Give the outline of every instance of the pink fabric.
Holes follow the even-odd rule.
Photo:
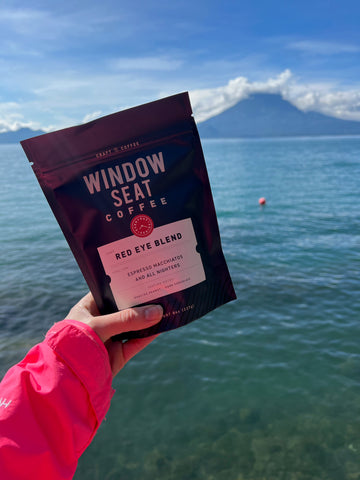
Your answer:
[[[67,480],[73,478],[79,458],[93,438],[109,407],[113,391],[111,387],[112,376],[107,351],[99,338],[91,328],[79,321],[65,320],[54,325],[48,332],[44,341],[31,349],[23,360],[8,371],[0,384],[0,480]]]

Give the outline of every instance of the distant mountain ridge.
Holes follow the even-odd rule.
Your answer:
[[[204,138],[228,138],[255,137],[300,136],[343,135],[360,135],[360,121],[353,121],[343,120],[315,112],[303,112],[277,94],[258,93],[252,95],[214,117],[198,124],[200,136]]]
[[[360,135],[360,121],[352,121],[340,119],[315,112],[303,112],[277,94],[260,93],[252,95],[221,113],[197,125],[201,138],[235,138],[301,136],[352,135]],[[17,143],[28,138],[44,134],[43,130],[34,130],[27,128],[22,128],[18,130],[0,133],[0,144],[11,143]]]
[[[13,143],[18,143],[23,140],[36,136],[44,134],[45,132],[41,130],[34,130],[27,128],[21,128],[21,129],[14,131],[9,131],[1,133],[0,134],[0,144]]]

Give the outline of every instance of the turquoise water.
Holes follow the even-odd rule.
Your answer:
[[[75,480],[192,480],[261,480],[360,479],[360,301],[359,296],[360,250],[360,137],[355,137],[237,140],[205,140],[203,144],[216,206],[224,251],[239,299],[185,327],[162,335],[123,370],[115,381],[116,393],[109,413],[92,445],[81,459]],[[21,357],[32,344],[40,340],[53,322],[60,319],[87,289],[20,146],[0,146],[1,217],[0,356],[1,373]],[[257,204],[261,195],[268,199],[265,208]]]

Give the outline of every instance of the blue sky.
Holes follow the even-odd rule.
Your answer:
[[[188,0],[149,1],[81,0],[46,1],[2,0],[0,7],[0,131],[27,126],[34,128],[54,129],[81,123],[93,118],[182,91],[190,91],[196,120],[201,121],[225,109],[252,93],[261,91],[279,93],[302,109],[318,111],[343,118],[360,119],[360,5],[359,1],[303,0],[246,0],[242,1]]]

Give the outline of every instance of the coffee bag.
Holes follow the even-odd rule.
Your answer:
[[[141,331],[127,333],[126,338],[147,336],[182,326],[235,298],[235,293],[223,253],[214,205],[201,144],[187,92],[106,116],[85,124],[53,132],[26,140],[21,143],[50,206],[61,228],[100,310],[103,314],[138,305],[154,303],[161,304],[164,309],[163,319],[157,326]]]

